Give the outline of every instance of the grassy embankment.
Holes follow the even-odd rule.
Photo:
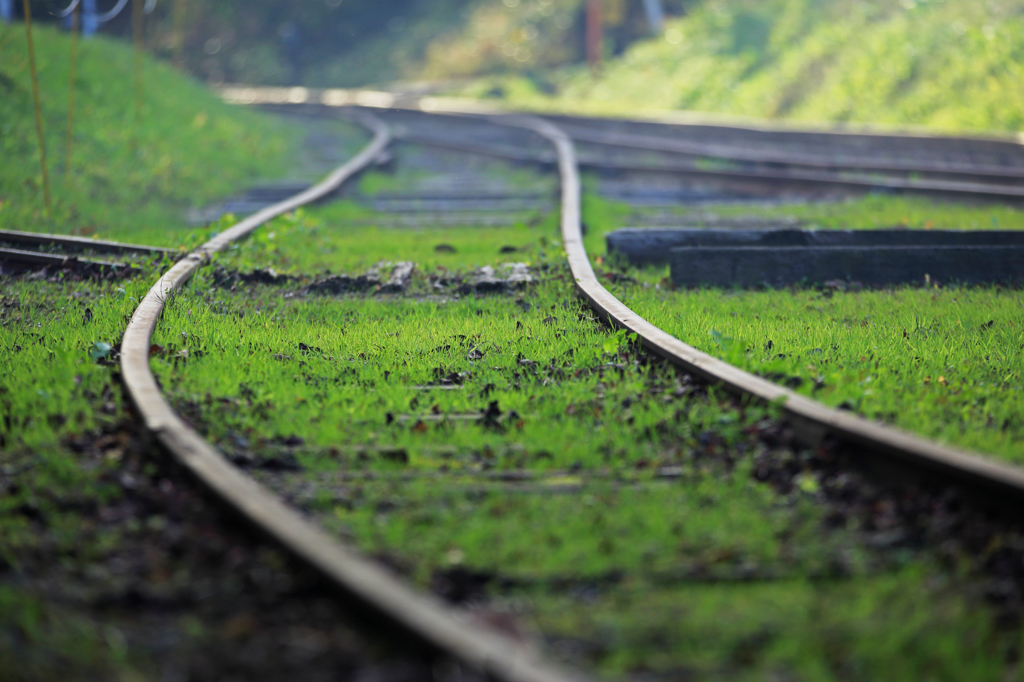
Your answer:
[[[848,0],[824,3],[807,0],[744,0],[726,3],[710,1],[697,3],[688,15],[668,21],[663,37],[635,44],[596,75],[581,66],[562,68],[539,77],[516,74],[483,77],[458,92],[475,97],[501,96],[508,106],[620,115],[683,110],[746,117],[825,122],[836,121],[923,127],[945,131],[1018,133],[1024,126],[1024,95],[1018,85],[1024,72],[1024,4],[1019,0],[980,3],[966,0],[888,2]],[[472,38],[483,32],[466,29],[439,44],[436,54],[444,54],[442,47],[481,49],[484,40]],[[438,57],[426,65],[425,72],[439,75],[446,70]],[[557,27],[537,23],[543,31],[556,31]]]
[[[54,212],[49,220],[45,213],[24,26],[1,24],[0,29],[0,152],[0,228],[65,233],[177,247],[190,229],[183,218],[186,210],[227,196],[258,177],[279,177],[293,167],[302,138],[300,130],[225,104],[198,84],[181,77],[169,65],[147,60],[144,67],[145,91],[141,125],[135,124],[132,50],[124,45],[101,38],[81,42],[76,91],[76,118],[72,168],[65,168],[65,144],[68,97],[69,36],[44,26],[36,28],[36,46]]]

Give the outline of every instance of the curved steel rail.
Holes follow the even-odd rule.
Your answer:
[[[912,465],[955,476],[959,480],[992,491],[1019,504],[1024,498],[1024,471],[974,454],[943,446],[879,423],[829,407],[727,363],[690,346],[648,322],[629,308],[602,286],[596,277],[584,248],[581,231],[580,184],[573,141],[554,125],[539,119],[520,119],[512,124],[533,130],[550,141],[557,149],[562,188],[561,232],[568,260],[578,288],[596,312],[614,325],[636,333],[645,347],[695,375],[722,385],[734,393],[752,396],[760,401],[779,404],[787,417],[807,440],[818,440],[828,433],[871,450],[887,454]]]
[[[319,184],[287,200],[252,215],[187,255],[159,279],[135,310],[121,344],[121,369],[128,392],[147,429],[193,474],[219,498],[287,550],[318,571],[355,602],[423,644],[455,658],[495,680],[506,682],[567,682],[583,678],[561,672],[543,664],[520,643],[470,624],[438,600],[415,591],[385,568],[366,559],[329,536],[229,462],[176,414],[161,392],[148,364],[152,336],[167,299],[217,252],[253,231],[267,221],[326,195],[380,157],[391,140],[387,127],[373,117],[363,122],[376,133],[370,145]]]
[[[128,0],[118,0],[118,3],[109,11],[103,14],[97,16],[95,20],[99,23],[106,23],[117,17],[127,4]]]
[[[120,0],[117,5],[108,12],[101,15],[97,15],[96,20],[99,23],[106,23],[115,18],[124,8],[129,0]],[[50,13],[57,18],[65,18],[71,15],[82,1],[80,0],[73,0],[67,8],[54,12]],[[144,7],[144,14],[150,14],[155,10],[158,0],[146,0]]]
[[[51,11],[52,15],[58,18],[65,18],[69,16],[78,6],[82,0],[72,0],[69,6],[63,10],[55,11]]]

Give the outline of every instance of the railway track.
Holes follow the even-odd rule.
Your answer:
[[[66,271],[82,274],[99,274],[105,276],[124,277],[139,273],[140,269],[133,262],[116,261],[94,258],[92,254],[113,254],[125,256],[131,259],[151,259],[172,258],[180,254],[177,250],[69,236],[7,230],[0,231],[0,256],[0,268],[12,270],[45,268],[56,271]]]
[[[576,286],[597,314],[613,326],[635,333],[646,348],[689,373],[758,401],[780,405],[805,442],[820,443],[828,435],[917,470],[923,469],[995,497],[1018,512],[1024,496],[1024,474],[1020,470],[937,444],[823,405],[700,352],[651,325],[620,302],[597,279],[582,244],[580,165],[589,165],[614,173],[630,173],[713,176],[708,186],[689,199],[720,199],[722,187],[745,188],[754,196],[766,196],[786,185],[813,183],[824,187],[869,188],[1015,200],[1024,193],[1019,186],[1024,156],[1007,143],[979,141],[970,163],[957,162],[957,149],[932,140],[922,144],[928,152],[908,162],[891,142],[863,136],[782,136],[791,148],[778,155],[741,146],[685,141],[673,146],[657,139],[665,130],[613,134],[578,121],[551,122],[526,118],[457,115],[458,135],[449,132],[453,114],[440,115],[434,112],[369,108],[360,120],[376,134],[369,147],[323,182],[289,199],[263,209],[183,258],[152,287],[130,322],[121,347],[123,377],[139,413],[154,436],[221,499],[341,588],[349,597],[421,643],[461,661],[468,669],[501,680],[555,680],[583,678],[543,662],[514,639],[475,626],[460,613],[411,589],[386,570],[351,551],[239,471],[176,414],[162,394],[149,368],[153,333],[166,301],[214,254],[246,236],[268,220],[328,194],[381,157],[394,134],[422,146],[430,146],[558,168],[560,189],[558,207],[562,241]],[[478,184],[464,187],[421,187],[418,193],[394,193],[365,198],[377,210],[394,216],[394,226],[458,223],[453,214],[472,224],[487,224],[487,215],[510,211],[545,212],[555,207],[543,190],[513,194]],[[820,138],[835,146],[847,145],[847,154],[838,161],[811,153]],[[630,159],[617,159],[597,150],[576,151],[572,136],[590,145],[634,151]],[[703,167],[692,159],[724,159],[750,165],[726,170]],[[641,203],[645,200],[614,184],[606,185],[608,197]],[[324,104],[311,105],[322,111],[350,101],[323,94]],[[886,177],[854,177],[843,173],[848,169],[886,173]],[[311,106],[294,95],[289,106]],[[870,156],[885,149],[888,160]],[[680,195],[667,191],[668,202]]]
[[[651,121],[608,120],[576,116],[550,116],[576,144],[579,167],[624,173],[666,173],[698,180],[707,185],[747,189],[760,188],[770,197],[784,190],[813,197],[829,191],[858,192],[878,191],[1017,202],[1024,196],[1024,160],[1019,140],[825,131],[815,132],[718,125],[676,124]],[[473,131],[472,121],[487,117],[490,110],[475,103],[389,93],[328,90],[227,88],[223,92],[227,101],[276,107],[327,107],[358,105],[388,113],[396,122],[409,123],[418,118],[455,116],[468,127],[455,137],[444,124],[423,122],[409,126],[408,139],[547,164],[557,162],[550,150],[510,148]]]

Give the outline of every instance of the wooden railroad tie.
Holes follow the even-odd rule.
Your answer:
[[[612,232],[606,238],[608,252],[622,254],[634,265],[670,264],[673,284],[682,287],[710,286],[727,287],[785,286],[790,284],[857,283],[868,287],[930,282],[977,284],[1021,279],[1024,275],[1024,231],[853,230],[741,229],[627,229]]]

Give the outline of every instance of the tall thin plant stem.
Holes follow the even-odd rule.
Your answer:
[[[184,30],[186,14],[186,0],[174,0],[173,9],[174,55],[174,63],[178,68],[183,70],[185,66],[184,47],[185,39],[184,34]]]
[[[132,9],[133,36],[134,42],[134,69],[135,91],[134,130],[132,141],[133,149],[137,143],[137,139],[142,123],[142,114],[144,90],[143,73],[143,0],[133,0]]]
[[[52,209],[47,164],[46,150],[41,108],[37,69],[32,35],[31,8],[29,0],[23,0],[30,67],[35,113],[36,124],[39,143],[41,165],[45,204],[47,219],[52,215]]]
[[[593,71],[599,71],[603,55],[603,24],[601,0],[587,0],[586,7],[586,55],[588,63]]]
[[[80,19],[80,11],[77,6],[72,14],[70,44],[69,85],[69,93],[65,155],[65,184],[69,183],[73,173],[72,168],[74,139],[76,75],[78,52],[78,38]]]

